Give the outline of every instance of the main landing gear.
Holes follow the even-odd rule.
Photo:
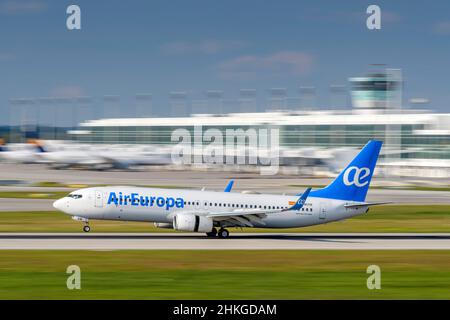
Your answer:
[[[228,238],[229,236],[229,232],[228,230],[224,228],[220,228],[218,232],[216,228],[213,228],[211,232],[206,233],[207,236],[210,237],[214,237],[218,236],[220,238]]]
[[[83,231],[86,232],[86,233],[90,231],[90,227],[87,223],[83,228]]]
[[[229,236],[229,231],[227,229],[221,228],[218,232],[219,239],[220,238],[228,238]]]
[[[217,236],[217,230],[216,228],[212,228],[212,231],[205,234],[209,237],[213,237]]]

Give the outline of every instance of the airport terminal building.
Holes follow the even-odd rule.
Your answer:
[[[221,116],[207,115],[195,115],[191,117],[179,118],[117,119],[104,119],[85,122],[81,125],[85,130],[84,135],[79,135],[79,139],[85,142],[96,143],[110,143],[170,145],[176,143],[171,140],[172,132],[180,127],[194,132],[194,126],[202,126],[203,131],[211,128],[220,129],[225,133],[225,129],[272,128],[279,128],[280,146],[291,149],[308,148],[326,149],[344,147],[360,147],[372,139],[379,139],[385,141],[385,153],[384,158],[390,159],[389,164],[404,167],[450,168],[450,114],[441,114],[404,110],[400,113],[370,113],[325,111],[309,112],[275,112],[244,114],[230,114]]]
[[[450,113],[435,113],[426,110],[402,109],[400,97],[401,80],[385,74],[373,74],[365,77],[351,78],[353,110],[344,110],[274,111],[257,113],[197,114],[189,117],[102,119],[87,121],[81,124],[81,130],[77,131],[77,140],[92,143],[107,143],[171,145],[175,143],[171,138],[173,131],[181,128],[193,131],[195,126],[201,126],[203,131],[212,128],[219,129],[225,133],[226,129],[279,128],[280,147],[289,150],[309,149],[318,151],[336,148],[360,147],[372,139],[379,139],[385,141],[380,166],[399,175],[437,177],[450,177]]]

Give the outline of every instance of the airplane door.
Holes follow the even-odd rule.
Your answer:
[[[319,219],[326,219],[326,208],[325,203],[320,203],[319,214]]]
[[[95,207],[101,208],[102,206],[103,208],[103,195],[101,191],[96,190],[95,193]]]

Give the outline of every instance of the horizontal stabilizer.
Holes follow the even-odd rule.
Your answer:
[[[346,208],[354,208],[367,207],[377,205],[381,205],[390,204],[393,202],[373,202],[371,203],[366,203],[348,204],[343,206]]]

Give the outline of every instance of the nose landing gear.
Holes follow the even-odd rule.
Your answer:
[[[85,232],[89,232],[90,230],[89,223],[89,219],[83,217],[77,216],[73,216],[72,219],[78,221],[84,222],[85,226],[84,224],[83,231]]]

